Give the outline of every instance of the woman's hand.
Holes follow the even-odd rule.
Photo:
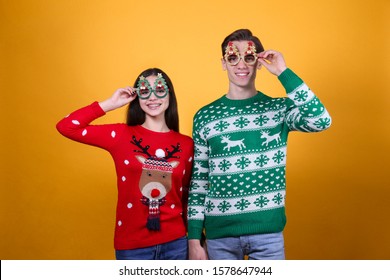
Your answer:
[[[134,100],[137,96],[137,95],[134,88],[130,87],[125,87],[127,88],[120,88],[116,90],[112,96],[108,99],[99,103],[102,109],[106,112],[113,110],[114,110],[128,104]]]

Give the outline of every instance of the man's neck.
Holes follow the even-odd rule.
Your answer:
[[[256,95],[257,93],[255,86],[247,87],[242,87],[234,86],[230,85],[229,90],[226,96],[226,97],[230,99],[235,100],[247,99],[252,97]]]

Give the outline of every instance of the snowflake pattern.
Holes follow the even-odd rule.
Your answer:
[[[205,208],[207,212],[211,212],[215,207],[215,206],[211,201],[207,201],[206,205],[205,203]]]
[[[242,211],[247,208],[249,207],[250,203],[249,201],[243,198],[237,202],[234,206],[238,209]]]
[[[195,209],[191,207],[189,207],[188,210],[188,216],[191,217],[196,216],[199,212]]]
[[[239,168],[243,170],[244,169],[252,162],[247,158],[246,157],[242,157],[236,161],[235,165]]]
[[[223,161],[222,160],[218,166],[223,172],[225,172],[230,168],[232,164],[228,161],[225,158]]]
[[[280,110],[277,114],[276,113],[272,119],[276,122],[278,122],[276,123],[280,122],[283,117],[283,114]]]
[[[198,157],[202,154],[201,150],[196,146],[195,145],[194,154],[197,158]]]
[[[258,116],[254,121],[255,124],[259,126],[263,126],[264,125],[270,120],[267,116],[263,114],[263,115]]]
[[[203,132],[204,139],[205,137],[206,139],[209,134],[211,130],[209,127],[206,127]]]
[[[210,161],[209,166],[210,171],[213,172],[215,170],[216,166],[214,161]]]
[[[191,190],[195,190],[199,188],[200,187],[199,184],[195,183],[197,182],[192,181],[191,184]]]
[[[277,194],[276,194],[272,200],[277,204],[280,205],[283,201],[283,196],[279,193]]]
[[[296,96],[295,94],[294,100],[300,102],[305,102],[308,97],[308,92],[304,90],[300,90],[302,91],[297,91]]]
[[[331,120],[330,122],[330,118],[321,118],[315,122],[313,123],[315,124],[317,128],[322,129],[324,129],[330,126]]]
[[[218,209],[223,213],[224,213],[230,209],[231,208],[231,204],[229,202],[225,201],[221,202],[218,206]]]
[[[261,195],[259,198],[258,197],[254,203],[256,206],[262,208],[267,205],[270,200],[268,199],[267,198],[267,197]]]
[[[239,214],[244,212],[253,213],[257,211],[272,211],[272,209],[283,207],[285,202],[285,186],[286,134],[281,134],[281,123],[286,123],[290,129],[308,132],[329,128],[331,120],[322,104],[316,98],[309,100],[313,95],[308,87],[303,84],[288,94],[289,98],[268,98],[247,106],[232,107],[222,101],[215,106],[211,105],[202,110],[195,120],[197,129],[195,151],[196,158],[203,159],[208,158],[210,174],[208,178],[197,178],[197,184],[191,183],[191,190],[195,190],[191,195],[190,201],[188,213],[192,219],[203,219],[203,214],[218,216]],[[262,141],[255,132],[270,130],[274,136],[279,133],[281,140],[280,144],[261,145]],[[219,144],[219,139],[226,135],[231,135],[234,141],[244,139],[246,146],[242,150],[237,148],[228,149],[223,143]],[[212,154],[209,143],[215,143]]]
[[[268,163],[269,159],[267,156],[262,154],[263,155],[259,155],[261,156],[257,157],[255,161],[254,161],[256,165],[262,167]]]
[[[282,162],[285,156],[283,152],[279,150],[277,153],[276,152],[273,158],[271,159],[275,160],[273,161],[279,164],[281,163],[279,162]]]
[[[247,126],[250,122],[248,119],[241,116],[240,118],[236,119],[234,123],[233,124],[237,127],[242,129],[243,128]]]
[[[218,131],[221,132],[222,132],[228,128],[229,127],[229,123],[225,121],[222,121],[222,120],[218,122],[213,128]]]

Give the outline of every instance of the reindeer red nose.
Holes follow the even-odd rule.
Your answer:
[[[159,196],[160,195],[160,191],[157,189],[153,189],[151,192],[151,197],[155,198]]]

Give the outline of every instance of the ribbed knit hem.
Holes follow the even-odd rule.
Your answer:
[[[203,229],[203,221],[197,220],[189,220],[188,225],[188,239],[196,239],[200,240],[201,238],[202,233]]]
[[[213,239],[246,235],[281,232],[283,231],[286,224],[285,208],[278,208],[260,213],[256,212],[247,214],[227,216],[226,217],[220,216],[207,216],[205,221],[206,235],[206,239]]]
[[[106,114],[97,101],[94,102],[90,105],[94,113],[94,117],[97,118],[102,116]]]
[[[288,67],[286,70],[281,73],[278,77],[279,81],[281,82],[285,89],[287,93],[287,94],[293,91],[294,90],[304,82],[290,69]]]

